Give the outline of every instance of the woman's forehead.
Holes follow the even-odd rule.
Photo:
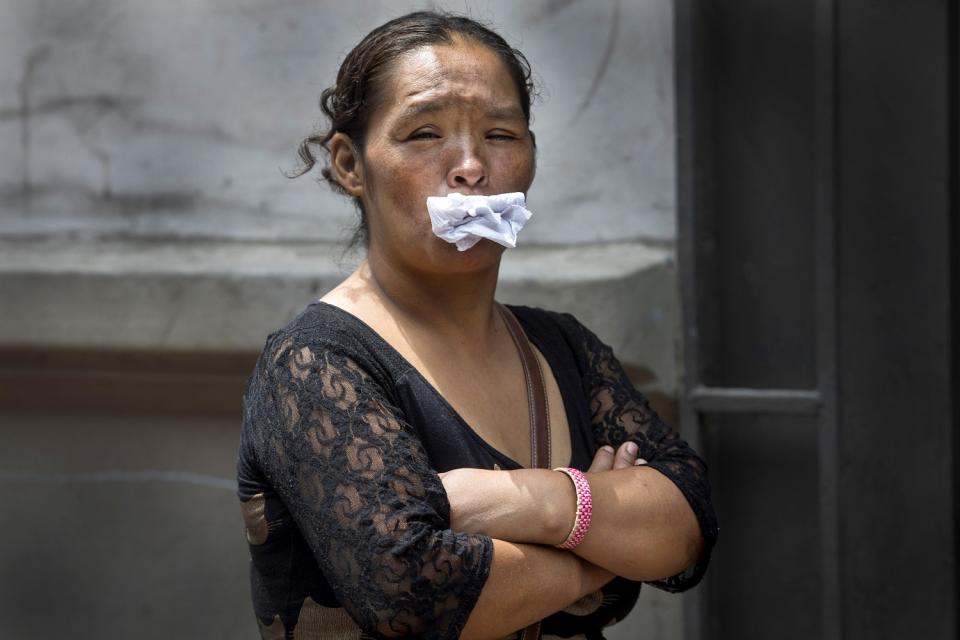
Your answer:
[[[498,55],[484,45],[456,39],[453,44],[421,47],[405,54],[393,65],[386,83],[386,104],[406,112],[413,108],[437,110],[459,103],[464,104],[474,103],[502,110],[515,107],[521,115],[517,88],[506,66]]]

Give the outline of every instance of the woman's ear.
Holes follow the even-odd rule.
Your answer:
[[[363,193],[363,167],[359,152],[350,137],[343,133],[338,132],[330,139],[329,146],[332,175],[345,191],[354,198],[360,198]]]
[[[536,141],[536,137],[533,131],[531,129],[529,133],[532,144],[532,156],[533,154],[532,162],[531,185],[535,177],[537,169],[537,165],[538,151]]]

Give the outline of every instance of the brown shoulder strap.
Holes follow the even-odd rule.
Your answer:
[[[518,640],[539,640],[540,638],[541,623],[538,622],[531,625],[525,629],[521,633]]]
[[[519,354],[523,368],[526,385],[529,415],[531,442],[531,461],[530,468],[551,468],[550,454],[551,450],[550,441],[548,404],[542,369],[524,332],[513,314],[504,305],[498,305],[499,309]]]
[[[541,367],[524,332],[513,314],[504,305],[497,305],[520,356],[526,385],[529,415],[531,444],[531,459],[530,468],[551,468],[550,459],[551,448],[549,426],[549,412],[546,391]],[[537,621],[522,631],[518,640],[539,640],[541,623]]]

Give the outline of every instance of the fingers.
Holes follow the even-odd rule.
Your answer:
[[[615,455],[615,450],[610,445],[605,445],[598,450],[595,455],[588,472],[598,472],[611,470],[613,467]]]
[[[620,469],[647,464],[646,459],[637,456],[639,452],[637,444],[629,441],[624,443],[616,451],[611,445],[606,445],[597,451],[588,472],[608,471],[614,469]]]
[[[628,468],[634,466],[638,453],[638,447],[636,443],[628,441],[621,445],[617,451],[613,467],[613,469],[617,469]]]

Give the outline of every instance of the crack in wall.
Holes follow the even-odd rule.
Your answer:
[[[19,111],[21,126],[21,187],[23,199],[24,213],[30,210],[30,194],[32,186],[31,163],[31,126],[30,115],[31,111],[30,98],[30,88],[35,79],[37,70],[43,62],[49,59],[51,48],[47,45],[43,45],[32,50],[24,62],[24,70],[18,87]]]
[[[20,119],[34,115],[43,115],[67,111],[79,108],[92,108],[99,111],[114,111],[126,114],[141,101],[130,98],[121,97],[105,94],[93,94],[82,96],[64,96],[48,99],[34,104],[27,100],[25,105],[21,98],[21,104],[14,108],[8,107],[0,107],[0,120]]]
[[[107,484],[148,482],[155,481],[187,484],[231,491],[236,491],[236,484],[234,480],[189,471],[154,469],[122,470],[116,469],[81,472],[56,472],[7,470],[0,470],[0,483],[24,482],[74,485],[79,483],[88,484]]]
[[[534,14],[529,22],[536,22],[554,18],[571,6],[578,3],[580,0],[547,0],[542,8]]]
[[[605,48],[596,72],[590,86],[570,121],[571,125],[580,118],[593,101],[600,86],[609,68],[613,55],[618,37],[620,18],[621,0],[615,0],[613,6],[610,29]]]

